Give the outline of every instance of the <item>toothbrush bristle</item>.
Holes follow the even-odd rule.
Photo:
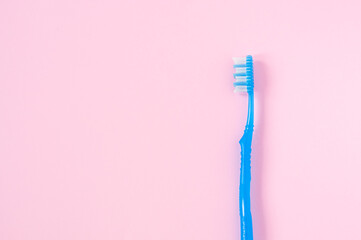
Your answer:
[[[245,57],[233,57],[234,65],[232,66],[236,69],[234,75],[235,81],[233,84],[235,88],[234,92],[248,92],[246,93],[252,92],[254,87],[253,66],[253,61],[252,56],[248,55]]]

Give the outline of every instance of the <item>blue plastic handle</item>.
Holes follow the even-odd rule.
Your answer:
[[[248,112],[247,123],[242,137],[239,142],[241,147],[241,156],[240,179],[239,196],[240,218],[240,230],[241,240],[253,240],[253,232],[251,211],[250,198],[251,169],[251,148],[253,133],[253,129],[254,125],[253,121],[254,111],[254,99],[253,92],[248,92]]]

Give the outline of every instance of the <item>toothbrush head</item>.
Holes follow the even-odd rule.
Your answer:
[[[234,65],[232,66],[236,69],[234,75],[235,81],[233,84],[235,88],[234,92],[241,92],[252,93],[254,88],[254,83],[253,64],[253,60],[251,55],[247,55],[246,57],[233,57]]]

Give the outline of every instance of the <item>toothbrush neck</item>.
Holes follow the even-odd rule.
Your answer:
[[[254,122],[254,95],[253,91],[248,93],[248,111],[247,122],[247,126],[252,126],[253,128]]]

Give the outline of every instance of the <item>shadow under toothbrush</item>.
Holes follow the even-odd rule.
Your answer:
[[[255,95],[255,123],[252,150],[252,164],[251,162],[252,170],[251,193],[252,216],[254,236],[254,240],[267,240],[267,230],[264,205],[263,188],[263,182],[265,158],[264,153],[264,130],[266,119],[264,108],[266,103],[267,75],[267,68],[262,60],[262,56],[256,56],[254,61]]]

